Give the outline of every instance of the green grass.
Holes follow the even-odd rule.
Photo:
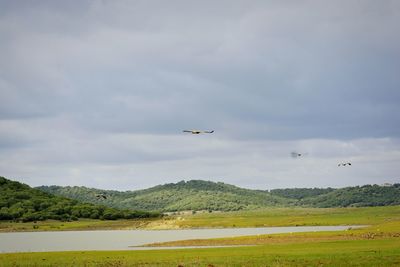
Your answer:
[[[224,213],[211,213],[179,216],[166,219],[159,219],[148,221],[132,221],[128,220],[106,221],[86,220],[68,223],[58,222],[38,222],[39,230],[47,229],[54,230],[99,229],[123,229],[141,227],[158,227],[162,226],[187,228],[206,227],[233,227],[308,225],[368,224],[372,226],[364,229],[355,229],[347,231],[301,233],[268,235],[202,240],[192,240],[172,243],[169,245],[249,245],[256,244],[256,246],[168,250],[136,251],[99,251],[16,253],[0,254],[0,266],[110,266],[258,266],[400,266],[400,206],[390,207],[317,209],[292,208],[277,208],[265,210]],[[33,224],[11,224],[7,227],[17,229],[33,227]],[[0,227],[6,227],[4,221]]]
[[[78,230],[99,230],[132,229],[142,228],[155,219],[127,220],[100,220],[82,219],[78,221],[65,222],[49,220],[45,221],[29,222],[25,223],[7,222],[6,221],[0,222],[0,232],[13,232],[36,231],[55,231]]]
[[[174,223],[181,228],[196,228],[219,227],[253,227],[276,226],[304,226],[327,225],[350,225],[355,224],[368,225],[372,225],[392,220],[400,220],[400,206],[387,206],[385,207],[346,208],[275,208],[251,211],[230,212],[222,213],[207,213],[183,216],[181,220],[178,220]]]
[[[260,245],[286,243],[307,243],[329,241],[354,240],[385,239],[396,238],[400,238],[400,221],[391,221],[367,227],[350,229],[342,231],[307,232],[276,234],[267,234],[252,236],[246,236],[223,238],[200,239],[184,240],[148,244],[145,246],[154,247],[173,247],[196,246],[214,246],[237,245]]]
[[[400,265],[400,239],[385,239],[381,240],[365,240],[345,241],[287,244],[277,244],[247,247],[213,248],[201,249],[140,251],[68,252],[0,254],[1,266],[119,266],[236,266],[396,266]]]
[[[140,228],[153,229],[205,228],[246,227],[289,226],[341,225],[352,225],[356,224],[369,225],[374,225],[385,222],[400,220],[400,206],[387,206],[385,207],[343,208],[274,208],[251,211],[200,213],[196,214],[169,216],[164,218],[152,219],[122,220],[93,220],[85,219],[77,221],[68,222],[52,221],[42,221],[26,223],[4,222],[0,222],[0,232],[31,231],[52,231],[75,230],[100,230],[123,229],[136,229]]]

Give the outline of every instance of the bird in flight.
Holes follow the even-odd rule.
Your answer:
[[[194,134],[209,133],[213,133],[214,131],[215,130],[209,131],[193,130],[183,130],[183,132],[188,133]]]
[[[291,151],[291,156],[294,158],[300,157],[307,154],[304,153],[292,152]]]
[[[349,162],[345,162],[347,163],[339,163],[338,166],[349,166],[353,165]]]
[[[101,199],[107,199],[107,196],[103,193],[101,194],[97,194],[96,197],[98,200]]]

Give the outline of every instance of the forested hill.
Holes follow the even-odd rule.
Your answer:
[[[375,206],[400,205],[400,184],[395,184],[391,186],[368,185],[349,187],[339,189],[310,198],[301,199],[298,203],[300,205],[325,208],[326,207],[343,207],[352,206],[356,207]]]
[[[159,214],[142,211],[124,210],[119,210],[101,205],[97,205],[85,203],[81,203],[76,200],[69,199],[44,192],[40,190],[32,188],[25,184],[9,180],[0,176],[0,220],[27,221],[36,221],[49,219],[62,220],[66,221],[71,220],[75,220],[81,218],[104,219],[135,218],[150,217],[159,216]]]
[[[91,203],[96,203],[95,195],[103,191],[107,196],[103,203],[111,207],[122,208],[164,211],[199,210],[212,210],[229,211],[245,209],[253,209],[271,206],[289,206],[294,201],[279,196],[275,196],[265,191],[252,190],[240,188],[229,184],[198,180],[186,181],[155,186],[144,190],[122,192],[102,190],[83,187],[74,187],[44,186],[37,188],[49,193],[72,198]]]
[[[127,209],[140,209],[153,211],[211,210],[230,211],[245,209],[254,209],[268,207],[299,206],[310,207],[333,207],[366,206],[400,205],[400,184],[389,186],[367,185],[337,189],[329,188],[324,189],[318,188],[275,189],[270,191],[243,189],[226,183],[197,180],[186,181],[155,186],[144,190],[119,192],[80,187],[43,186],[38,189],[54,194],[77,199],[84,202],[97,203],[96,194],[105,193],[108,199],[102,200],[103,204],[111,207]]]
[[[276,189],[270,190],[271,194],[287,198],[299,200],[306,198],[313,197],[320,195],[322,195],[333,191],[336,189],[330,188],[290,188],[288,189]]]

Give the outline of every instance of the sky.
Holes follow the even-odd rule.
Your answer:
[[[184,180],[199,179],[223,182],[247,188],[263,189],[303,187],[339,187],[400,182],[400,10],[400,1],[391,0],[279,1],[152,1],[12,1],[0,0],[0,175],[35,186],[44,185],[79,185],[106,189],[133,190]],[[185,129],[215,130],[213,134],[194,135],[183,133]],[[351,162],[353,166],[337,167],[340,162]],[[293,150],[304,155],[296,158],[290,157]]]

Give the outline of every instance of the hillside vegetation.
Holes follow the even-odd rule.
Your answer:
[[[270,190],[271,194],[287,198],[299,200],[306,198],[313,197],[320,195],[322,195],[336,190],[332,188],[291,188],[289,189],[276,189]]]
[[[104,193],[109,197],[101,202],[110,207],[125,209],[141,209],[141,210],[170,212],[188,210],[230,211],[258,209],[268,207],[291,207],[295,206],[310,207],[336,207],[400,205],[400,184],[389,186],[367,185],[337,189],[329,188],[324,189],[318,188],[308,188],[276,189],[269,191],[245,189],[224,183],[198,180],[165,184],[142,190],[121,192],[74,186],[75,187],[45,186],[37,187],[39,189],[52,194],[71,198],[90,203],[99,203],[95,196],[100,193]]]
[[[231,211],[247,209],[253,209],[270,206],[286,206],[291,204],[292,200],[270,194],[264,191],[245,189],[222,183],[216,183],[208,181],[194,180],[186,182],[184,181],[157,186],[144,190],[120,192],[116,191],[111,191],[82,187],[40,186],[39,189],[52,194],[63,196],[91,203],[99,202],[96,198],[96,194],[103,193],[107,194],[107,199],[103,200],[104,205],[117,208],[165,211],[200,210],[210,210]]]
[[[125,210],[119,210],[101,205],[97,205],[86,203],[81,203],[77,200],[73,200],[63,197],[50,194],[37,189],[33,189],[27,185],[0,177],[0,220],[7,220],[28,222],[29,221],[39,221],[49,219],[68,221],[71,220],[76,220],[80,218],[103,219],[111,219],[111,220],[123,218],[139,218],[159,216],[159,213],[151,213],[143,211]]]
[[[300,200],[299,203],[301,205],[324,208],[327,207],[345,207],[352,206],[356,207],[377,206],[400,205],[400,184],[396,184],[392,186],[368,185],[337,189],[333,191],[310,198],[305,198]]]

